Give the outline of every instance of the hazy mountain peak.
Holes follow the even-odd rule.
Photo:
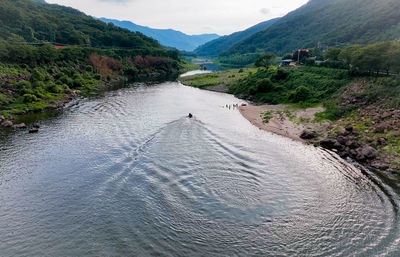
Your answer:
[[[132,22],[128,21],[122,21],[114,19],[100,18],[101,21],[108,23],[112,23],[117,26],[128,29],[132,31],[140,32],[147,36],[151,37],[159,41],[162,45],[176,48],[180,50],[188,51],[192,51],[199,46],[210,41],[220,37],[219,35],[215,34],[188,35],[182,32],[176,30],[170,29],[156,29],[145,26],[138,25]]]

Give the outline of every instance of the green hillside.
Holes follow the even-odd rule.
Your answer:
[[[238,43],[242,40],[258,32],[266,29],[280,19],[278,18],[276,19],[272,19],[258,24],[254,26],[243,31],[237,32],[230,35],[221,37],[217,39],[211,41],[197,48],[195,51],[199,56],[218,57],[221,52],[223,52]]]
[[[31,112],[40,112],[45,110],[58,108],[79,95],[89,95],[129,81],[164,79],[171,77],[176,77],[182,65],[178,60],[179,51],[165,49],[156,41],[140,33],[136,33],[98,21],[74,9],[56,5],[43,4],[43,1],[17,0],[0,0],[0,115],[1,119]]]
[[[24,41],[32,43],[44,41],[70,45],[86,45],[94,47],[120,47],[135,48],[150,51],[163,49],[158,42],[140,33],[134,33],[129,30],[110,25],[92,18],[79,11],[72,8],[57,5],[43,4],[28,0],[0,0],[0,39],[15,43]]]
[[[267,29],[257,33],[240,42],[222,54],[226,56],[257,52],[271,52],[281,55],[299,48],[306,48],[315,47],[318,43],[330,46],[337,45],[360,44],[366,44],[381,41],[396,40],[400,39],[400,0],[311,0],[309,3],[282,18]]]

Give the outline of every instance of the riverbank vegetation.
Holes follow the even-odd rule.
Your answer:
[[[254,68],[243,68],[239,69],[235,69],[222,71],[211,73],[199,75],[185,77],[181,77],[180,80],[183,84],[188,85],[199,88],[210,88],[222,85],[226,87],[226,91],[232,86],[248,76],[248,75],[257,70]]]
[[[156,41],[140,33],[136,33],[116,27],[111,24],[106,24],[69,7],[39,3],[28,0],[0,1],[0,77],[0,116],[8,117],[29,112],[35,112],[59,107],[79,94],[89,94],[108,87],[113,84],[128,81],[135,81],[160,79],[178,75],[179,71],[185,64],[180,64],[178,51],[164,48]]]
[[[343,157],[348,156],[380,169],[389,169],[396,172],[400,170],[400,137],[399,133],[400,121],[400,42],[381,42],[365,46],[354,45],[343,48],[331,48],[319,57],[322,61],[316,62],[314,58],[304,58],[299,61],[306,65],[280,67],[271,65],[272,55],[268,55],[268,60],[262,60],[258,63],[261,67],[246,71],[244,75],[229,83],[229,92],[241,98],[258,103],[277,104],[285,104],[295,108],[303,108],[315,106],[325,106],[325,111],[316,114],[313,120],[307,121],[307,125],[319,131],[310,134],[325,138],[321,142],[326,147],[338,151]],[[183,80],[184,84],[203,88],[209,85],[224,84],[223,80],[228,76],[234,77],[239,75],[239,69],[212,74],[200,75]],[[267,114],[265,120],[271,120],[271,114]],[[350,125],[352,133],[345,132]],[[364,151],[369,153],[371,157],[365,157]],[[312,143],[321,144],[313,138]],[[319,126],[324,123],[329,125]]]
[[[239,82],[230,87],[229,92],[238,96],[252,101],[273,104],[300,104],[306,106],[320,104],[331,96],[335,92],[344,85],[350,81],[348,71],[316,67],[304,67],[297,69],[289,69],[291,70],[279,69],[273,65],[268,68],[260,68],[255,72],[250,74]]]
[[[78,48],[55,49],[53,45],[46,45],[39,47],[23,47],[20,53],[25,50],[24,58],[14,59],[15,55],[8,56],[3,52],[0,58],[0,114],[6,117],[33,111],[41,111],[45,109],[58,107],[78,94],[94,92],[113,84],[128,80],[132,81],[151,78],[156,79],[178,73],[178,62],[167,57],[141,56],[130,57],[128,52],[122,52],[125,56],[118,55],[117,52],[104,51],[100,49]]]

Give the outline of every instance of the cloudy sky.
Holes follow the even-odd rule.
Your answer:
[[[228,34],[242,30],[263,21],[273,18],[282,16],[291,11],[305,4],[309,0],[45,0],[49,3],[55,3],[73,7],[93,16],[111,18],[122,20],[128,20],[140,25],[143,25],[155,28],[171,28],[179,30],[188,34],[215,33],[222,35]]]

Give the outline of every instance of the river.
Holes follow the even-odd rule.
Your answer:
[[[177,82],[166,82],[155,85],[140,84],[106,93],[100,97],[79,100],[71,104],[61,113],[41,120],[41,131],[37,134],[29,134],[25,131],[0,130],[0,256],[295,256],[400,256],[399,197],[398,188],[390,186],[369,171],[363,171],[321,149],[262,131],[254,127],[235,110],[224,108],[226,104],[240,103],[234,96],[187,87]],[[193,119],[186,118],[189,112],[195,115]]]

